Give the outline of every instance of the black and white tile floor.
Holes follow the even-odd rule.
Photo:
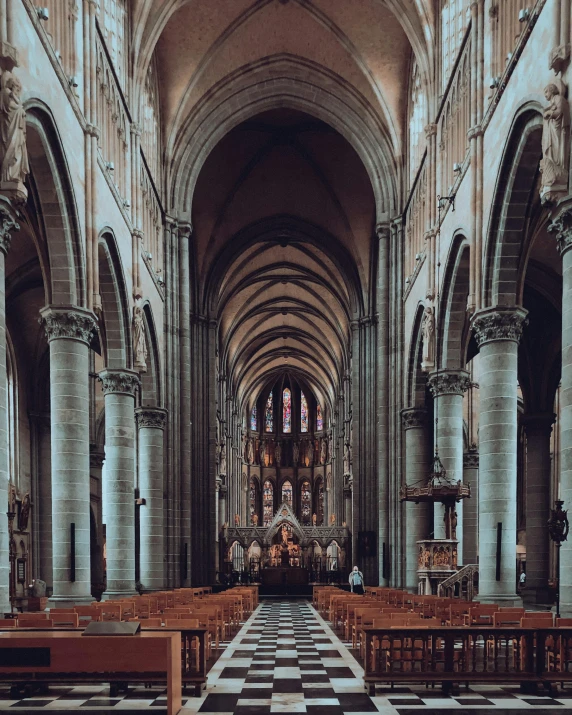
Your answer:
[[[364,690],[362,669],[347,648],[306,601],[295,602],[263,603],[225,650],[210,672],[206,690],[201,698],[184,697],[182,715],[260,715],[306,713],[310,715],[335,715],[369,713],[388,715],[443,715],[443,710],[476,715],[514,713],[518,710],[529,710],[537,715],[559,712],[572,712],[572,690],[554,697],[523,695],[517,687],[475,686],[455,697],[444,697],[439,689],[427,689],[422,685],[403,688],[377,688],[375,697],[369,697]],[[21,700],[10,699],[8,691],[0,689],[0,709],[32,715],[81,713],[87,715],[124,712],[130,715],[162,715],[165,711],[165,694],[160,688],[131,688],[128,694],[110,700],[108,687],[91,686],[71,688],[50,688],[49,694]]]

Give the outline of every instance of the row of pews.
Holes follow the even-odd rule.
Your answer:
[[[335,587],[314,587],[313,606],[357,652],[364,668],[365,686],[372,695],[376,684],[421,682],[430,683],[440,682],[445,692],[456,691],[461,683],[519,683],[524,690],[534,690],[540,683],[550,690],[553,684],[572,682],[572,618],[555,618],[552,612],[527,611],[523,608],[484,604],[440,597],[415,595],[399,589],[383,588],[366,588],[365,595],[356,595]]]
[[[53,683],[110,683],[112,694],[134,682],[167,685],[167,715],[175,715],[180,711],[182,689],[190,686],[197,697],[204,686],[208,669],[223,641],[231,638],[258,605],[258,590],[256,586],[234,588],[214,595],[209,588],[164,591],[111,601],[95,602],[90,605],[52,609],[48,612],[15,614],[15,618],[0,619],[0,682],[10,682],[14,690]],[[84,636],[85,628],[91,623],[138,623],[141,630],[135,635],[104,635]]]

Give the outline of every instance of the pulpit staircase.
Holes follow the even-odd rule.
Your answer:
[[[442,597],[455,598],[460,598],[471,602],[478,593],[478,564],[470,564],[462,567],[455,573],[440,583],[438,587],[438,595]]]

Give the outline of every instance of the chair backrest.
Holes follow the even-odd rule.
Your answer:
[[[572,618],[557,618],[556,621],[556,627],[572,627]]]
[[[166,627],[174,627],[183,629],[187,628],[190,629],[195,628],[199,628],[199,620],[191,618],[186,618],[182,619],[166,619],[165,623]]]
[[[493,626],[498,627],[519,627],[521,622],[522,615],[518,612],[495,612],[493,615]]]
[[[20,613],[16,616],[19,622],[23,622],[27,620],[36,621],[43,619],[48,619],[48,612],[27,612],[25,613]]]
[[[26,618],[22,622],[18,616],[17,623],[17,628],[53,628],[53,622],[51,619],[43,618],[31,619],[33,618]]]
[[[156,628],[162,626],[162,620],[159,616],[159,618],[147,618],[140,621],[141,627],[142,629],[151,628]]]
[[[50,620],[52,620],[53,624],[57,626],[69,626],[74,628],[79,626],[79,616],[76,612],[68,613],[60,613],[55,610],[50,611]]]
[[[80,624],[85,623],[92,621],[98,622],[102,620],[102,615],[100,609],[95,606],[75,606],[74,611],[79,615]]]
[[[16,619],[8,618],[2,618],[4,619],[0,619],[0,630],[2,630],[8,628],[15,628],[17,624],[17,623]]]
[[[123,608],[121,603],[114,603],[107,601],[99,603],[97,607],[100,611],[102,620],[110,622],[122,621]]]
[[[538,617],[528,616],[521,618],[520,622],[520,626],[524,628],[551,628],[553,625],[553,614],[549,614],[551,618],[542,617]]]

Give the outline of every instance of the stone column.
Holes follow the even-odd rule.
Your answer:
[[[564,211],[549,227],[549,231],[555,234],[562,260],[562,363],[559,424],[560,430],[560,497],[564,502],[564,507],[572,515],[572,249],[572,209]],[[560,547],[560,599],[561,615],[572,616],[572,536]]]
[[[402,411],[402,423],[405,435],[405,477],[407,486],[422,485],[427,481],[429,469],[429,457],[426,410],[421,408],[411,408]],[[406,543],[405,588],[416,593],[418,589],[418,540],[429,538],[429,527],[430,505],[405,502]]]
[[[547,525],[550,514],[550,486],[551,468],[550,439],[555,415],[551,413],[543,414],[527,415],[523,417],[526,433],[526,586],[525,599],[538,603],[548,603],[549,556],[550,541]]]
[[[465,565],[478,563],[478,536],[479,476],[479,454],[477,449],[473,447],[466,452],[463,457],[463,482],[470,485],[471,491],[471,498],[464,500],[463,507],[463,552]]]
[[[446,471],[446,476],[451,482],[455,483],[463,478],[463,395],[470,385],[470,378],[468,372],[461,370],[442,369],[429,375],[428,384],[434,398],[436,423],[435,440],[439,456]],[[463,564],[463,502],[456,505],[457,517],[458,563]],[[444,506],[438,503],[435,507],[434,538],[445,538],[444,511]]]
[[[94,594],[97,587],[99,595],[103,590],[104,575],[103,560],[103,540],[102,497],[102,469],[105,456],[103,452],[97,452],[93,444],[90,454],[90,488],[91,506],[95,513],[96,535],[96,539],[91,544],[91,563],[92,583],[94,587]]]
[[[52,490],[52,538],[53,590],[51,602],[56,606],[91,603],[90,532],[89,410],[89,344],[96,329],[95,315],[76,306],[42,308],[41,315],[49,342],[50,362],[51,460]],[[75,539],[75,551],[72,546],[72,531]]]
[[[498,306],[477,312],[473,319],[473,327],[480,350],[481,375],[480,380],[480,408],[479,431],[480,466],[479,479],[479,601],[504,604],[519,603],[516,591],[517,433],[517,386],[518,346],[527,313],[523,308]],[[500,561],[497,568],[497,539],[500,547]]]
[[[103,491],[104,509],[106,517],[106,544],[107,586],[103,598],[108,599],[135,594],[135,507],[134,488],[135,466],[135,430],[134,393],[140,383],[138,373],[127,369],[107,369],[98,374],[102,383],[105,402],[105,465]]]
[[[141,407],[136,410],[136,418],[138,427],[139,471],[139,482],[140,496],[146,503],[140,507],[140,579],[144,590],[162,590],[165,585],[164,563],[165,559],[164,546],[164,505],[163,501],[164,485],[164,433],[168,411],[161,408]]]

